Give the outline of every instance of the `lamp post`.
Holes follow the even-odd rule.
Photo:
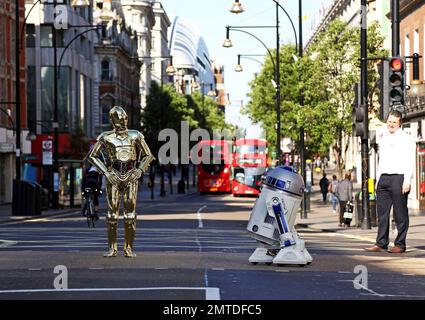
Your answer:
[[[242,72],[243,70],[241,63],[241,59],[242,57],[244,58],[253,60],[259,63],[259,64],[263,64],[260,61],[251,57],[258,56],[265,56],[261,54],[238,54],[237,57],[237,64],[235,68],[235,72]]]
[[[52,41],[54,52],[54,113],[54,117],[52,125],[54,132],[53,173],[52,203],[52,207],[56,209],[59,208],[59,142],[59,123],[58,96],[58,82],[59,74],[57,56],[57,33],[55,28],[53,31]],[[89,6],[89,1],[85,0],[81,1],[73,0],[70,6],[77,7],[85,7]],[[57,4],[57,0],[53,0],[53,7],[55,8]]]
[[[53,31],[52,41],[54,52],[54,117],[52,125],[54,132],[54,139],[53,168],[52,205],[54,209],[59,207],[59,151],[59,117],[58,94],[58,80],[60,77],[60,70],[58,69],[57,50],[57,33],[55,28]],[[75,36],[67,45],[64,49],[61,56],[60,63],[62,59],[65,52],[69,47],[73,41],[83,34],[90,31],[98,29],[101,26],[82,25],[84,26],[74,26],[77,27],[94,27],[91,29],[87,30]],[[74,0],[70,3],[72,7],[84,8],[90,5],[90,0]],[[106,17],[102,16],[102,21],[107,21],[113,18],[110,16]],[[53,0],[53,5],[55,8],[57,4],[57,0]]]
[[[229,37],[230,35],[230,30],[241,32],[245,33],[253,37],[259,41],[266,49],[271,59],[273,65],[274,75],[274,80],[276,84],[275,88],[276,92],[275,104],[276,106],[276,130],[277,134],[276,145],[276,155],[277,159],[281,158],[280,144],[281,126],[280,117],[281,119],[280,112],[281,89],[280,82],[280,70],[279,66],[280,62],[280,57],[279,50],[280,52],[280,47],[278,44],[276,49],[276,60],[274,60],[273,56],[268,48],[262,40],[253,34],[241,29],[252,28],[275,28],[278,30],[279,26],[278,15],[276,18],[276,26],[226,26],[226,38],[223,44],[223,47],[229,47],[233,46],[233,45]],[[278,31],[277,30],[277,43],[279,44],[279,40]]]
[[[15,51],[15,101],[16,109],[15,113],[16,117],[15,122],[16,120],[16,146],[15,150],[16,154],[15,160],[16,172],[16,180],[21,180],[21,110],[20,87],[20,40],[19,36],[20,24],[20,15],[19,11],[20,7],[19,4],[20,0],[15,0],[15,28],[16,32]]]

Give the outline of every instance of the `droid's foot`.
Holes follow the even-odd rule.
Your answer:
[[[132,258],[136,257],[136,254],[132,252],[131,248],[127,247],[129,248],[126,248],[124,251],[124,256],[128,258]]]
[[[112,249],[109,249],[109,251],[105,252],[103,256],[104,257],[108,257],[106,258],[112,257],[116,257],[117,255],[117,250],[114,249],[114,248],[110,248]]]

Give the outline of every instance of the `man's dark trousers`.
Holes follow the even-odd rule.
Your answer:
[[[378,230],[376,244],[377,246],[387,249],[389,242],[390,210],[393,205],[393,212],[398,234],[394,242],[394,245],[405,250],[406,246],[406,238],[409,225],[409,221],[407,205],[407,199],[408,193],[404,194],[402,192],[402,188],[404,177],[400,174],[382,174],[379,180],[376,193],[378,222]]]

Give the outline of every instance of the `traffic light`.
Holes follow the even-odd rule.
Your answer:
[[[356,136],[361,137],[361,139],[368,139],[367,116],[369,115],[364,111],[367,110],[365,106],[361,104],[361,97],[360,86],[356,83],[354,86],[354,90],[355,96],[353,104],[353,134]]]
[[[380,107],[379,118],[386,121],[389,111],[397,110],[404,114],[404,108],[406,94],[405,85],[405,68],[406,62],[405,58],[396,56],[398,57],[391,57],[387,60],[383,60],[380,65],[379,71],[380,73],[380,80],[379,84],[380,90]]]
[[[405,70],[405,59],[401,57],[392,57],[389,61],[389,74],[390,94],[390,108],[391,110],[395,109],[399,106],[404,106],[405,96],[405,82],[404,78]]]

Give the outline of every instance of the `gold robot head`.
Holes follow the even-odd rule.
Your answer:
[[[110,121],[112,125],[116,131],[123,131],[127,129],[128,117],[125,111],[122,107],[118,106],[114,106],[109,112],[109,115]]]

